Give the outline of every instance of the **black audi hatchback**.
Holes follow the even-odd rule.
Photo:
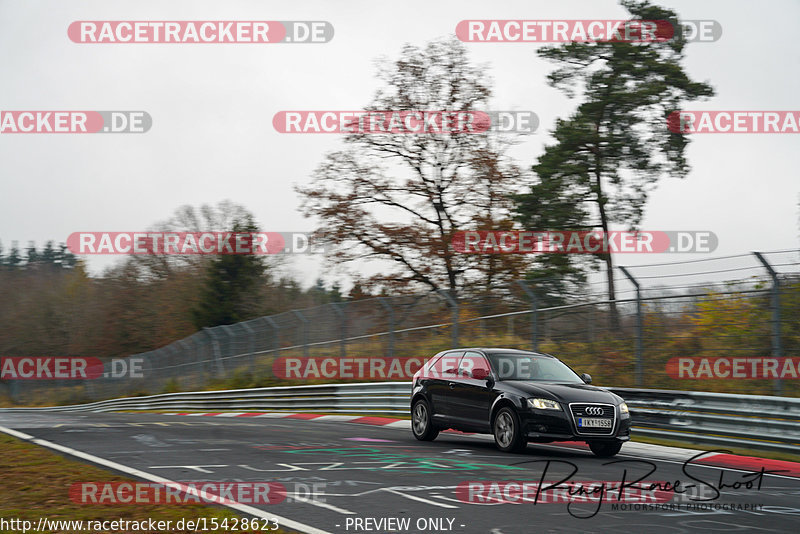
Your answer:
[[[411,400],[412,432],[418,440],[429,441],[435,439],[441,430],[452,429],[468,432],[493,434],[499,450],[517,453],[525,449],[528,442],[585,441],[596,456],[609,457],[618,453],[623,443],[630,439],[630,418],[628,408],[622,398],[604,389],[589,385],[592,379],[588,374],[579,375],[553,355],[511,349],[492,348],[445,350],[432,358],[414,375]]]

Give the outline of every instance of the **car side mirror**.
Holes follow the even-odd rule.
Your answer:
[[[492,390],[495,384],[495,382],[494,378],[490,375],[486,378],[486,386],[488,390]]]
[[[484,380],[488,378],[490,374],[488,370],[486,369],[481,368],[477,368],[473,370],[471,374],[472,378],[479,380]]]
[[[587,374],[588,373],[584,373],[580,375],[580,377],[586,384],[590,384],[592,383],[592,379],[591,375]]]

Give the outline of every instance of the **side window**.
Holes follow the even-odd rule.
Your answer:
[[[444,378],[454,378],[458,376],[459,363],[464,353],[465,352],[459,351],[454,352],[447,352],[436,365],[441,368],[442,376]]]
[[[434,355],[429,361],[425,363],[423,369],[424,367],[425,373],[426,372],[432,369],[435,369],[437,364],[441,359],[444,355],[444,353],[439,353],[441,354]]]
[[[423,376],[430,378],[452,378],[456,376],[459,362],[463,354],[463,351],[458,351],[454,352],[445,352],[434,356],[426,363],[423,369]]]
[[[490,370],[489,363],[483,355],[475,352],[466,352],[460,363],[459,370],[459,376],[469,378],[474,378],[480,380],[485,380],[490,374]]]

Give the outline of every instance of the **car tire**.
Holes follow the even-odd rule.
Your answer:
[[[508,407],[504,407],[496,414],[492,427],[493,433],[497,447],[504,452],[511,452],[518,453],[524,451],[527,446],[527,441],[523,435],[519,418],[514,410]]]
[[[596,457],[606,458],[614,456],[621,450],[622,445],[622,441],[590,441],[588,444],[590,449]]]
[[[411,420],[412,432],[417,440],[424,441],[432,441],[439,435],[439,430],[434,427],[429,406],[426,400],[420,399],[413,404],[411,412]]]

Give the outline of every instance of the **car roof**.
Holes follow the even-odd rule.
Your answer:
[[[455,351],[467,351],[471,350],[480,351],[486,354],[496,354],[500,353],[507,354],[534,355],[554,358],[554,356],[544,353],[525,350],[506,348],[501,348],[493,347],[495,348],[477,347],[463,347],[465,348],[450,349],[446,352]]]

